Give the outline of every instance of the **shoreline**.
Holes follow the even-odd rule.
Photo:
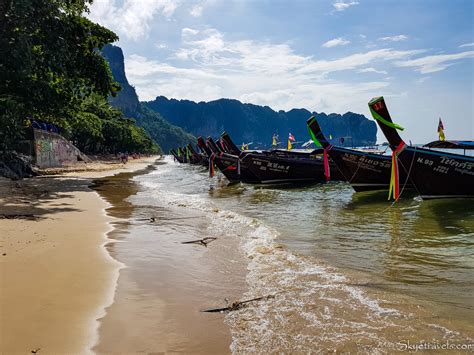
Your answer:
[[[89,170],[84,172],[73,172],[52,176],[45,176],[19,181],[0,180],[0,239],[0,255],[2,292],[0,296],[2,332],[0,348],[3,353],[22,353],[34,351],[91,353],[98,340],[99,319],[106,315],[106,308],[112,304],[122,263],[114,259],[107,250],[107,244],[116,242],[107,236],[113,229],[112,224],[115,218],[109,216],[106,211],[111,205],[90,187],[94,180],[124,172],[136,172],[153,164],[157,157],[132,160],[127,164],[105,170],[91,164]]]
[[[118,218],[113,224],[115,228],[109,235],[110,239],[120,243],[111,243],[106,247],[113,258],[128,266],[121,270],[113,304],[106,309],[106,316],[100,319],[99,342],[92,350],[98,353],[134,353],[138,352],[157,353],[179,352],[184,353],[215,353],[226,354],[231,352],[232,337],[230,327],[225,321],[225,313],[206,313],[201,310],[225,305],[226,296],[232,301],[239,300],[246,289],[247,262],[240,253],[238,246],[239,241],[233,235],[223,234],[216,230],[212,220],[216,211],[212,215],[198,210],[189,210],[178,205],[168,203],[165,196],[173,195],[172,190],[162,188],[167,182],[161,178],[164,171],[169,171],[170,167],[166,162],[162,165],[158,163],[156,169],[135,178],[130,174],[122,174],[101,180],[97,190],[113,206],[106,211],[110,216]],[[215,234],[220,237],[207,248],[197,245],[181,245],[185,241]],[[148,220],[152,216],[157,222]]]

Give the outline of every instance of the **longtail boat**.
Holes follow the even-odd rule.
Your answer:
[[[289,150],[275,149],[267,151],[240,151],[232,140],[227,132],[222,132],[220,140],[222,149],[240,156],[241,166],[246,166],[257,178],[261,184],[298,183],[325,182],[329,179],[324,175],[324,162],[322,158],[323,149],[306,151],[296,150]],[[337,181],[344,180],[344,178],[339,172],[332,161],[328,163],[333,166],[333,172],[332,180]]]
[[[259,182],[253,173],[251,173],[246,165],[241,163],[239,156],[230,154],[223,151],[210,136],[206,141],[207,147],[213,152],[209,160],[209,166],[210,176],[214,176],[214,163],[218,168],[231,183],[243,182],[250,183],[257,183]]]
[[[181,160],[180,162],[183,163],[188,163],[188,158],[185,147],[184,150],[182,147],[178,147],[177,149],[177,153]]]
[[[242,152],[240,158],[241,160],[259,180],[263,184],[296,183],[321,183],[330,180],[325,174],[324,163],[322,153],[323,149],[317,149],[312,151],[275,150],[259,152]],[[335,174],[331,178],[336,181],[344,179],[334,165]]]
[[[172,154],[176,161],[178,161],[179,163],[183,163],[183,159],[182,156],[181,156],[173,149],[170,150],[171,156]]]
[[[466,155],[466,151],[469,150],[474,150],[474,141],[470,140],[462,140],[464,141],[456,140],[436,140],[438,141],[433,141],[422,146],[425,148],[432,149],[430,148],[441,149],[454,149],[459,150],[457,151],[463,150],[465,156]]]
[[[222,148],[227,152],[236,155],[240,155],[242,152],[235,144],[232,140],[229,135],[225,130],[221,135],[220,140]]]
[[[361,151],[334,146],[329,143],[323,133],[315,117],[313,116],[307,120],[308,129],[316,145],[321,145],[325,153],[331,157],[340,172],[351,185],[356,192],[376,190],[389,190],[391,174],[391,157],[380,154]],[[412,186],[407,181],[407,176],[404,172],[401,176],[401,181],[405,184],[407,188]]]
[[[409,177],[418,192],[423,199],[456,197],[474,197],[474,157],[438,151],[407,145],[396,131],[404,129],[393,122],[387,108],[383,97],[375,97],[368,103],[371,113],[387,139],[392,151],[392,164],[393,172],[391,181],[395,199],[399,198],[399,172],[404,171]]]
[[[206,144],[205,140],[200,135],[197,140],[198,144],[198,145],[205,154],[209,157],[212,155],[212,151],[210,150]]]
[[[188,149],[189,158],[189,162],[192,164],[201,164],[203,159],[203,157],[195,151],[192,145],[190,144],[189,143],[186,147],[187,151]]]
[[[200,135],[197,140],[197,145],[201,152],[203,157],[202,165],[209,167],[209,160],[212,154],[212,153],[208,147],[207,146],[204,139],[203,139]]]

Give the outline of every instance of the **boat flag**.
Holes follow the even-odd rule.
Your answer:
[[[444,141],[445,140],[444,129],[444,128],[441,118],[439,118],[438,130],[439,138],[440,141]]]
[[[273,134],[272,141],[272,146],[275,147],[277,146],[277,142],[278,136],[275,134]]]
[[[288,139],[288,144],[287,149],[290,150],[292,149],[292,146],[291,139]]]
[[[289,138],[288,139],[293,142],[295,141],[295,139],[293,135],[291,134],[293,133],[289,133]]]

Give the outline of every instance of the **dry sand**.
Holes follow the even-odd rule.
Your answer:
[[[109,256],[104,247],[107,242],[106,234],[110,229],[111,217],[107,217],[104,210],[108,205],[97,193],[89,188],[93,179],[112,175],[120,172],[140,170],[153,163],[157,157],[133,160],[126,164],[88,164],[88,171],[69,173],[58,176],[45,176],[16,182],[0,179],[0,352],[5,354],[38,352],[53,353],[88,353],[97,340],[98,318],[104,315],[104,309],[112,303],[119,270],[121,265]],[[17,218],[4,218],[13,216]]]

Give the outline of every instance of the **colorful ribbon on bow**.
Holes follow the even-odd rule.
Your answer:
[[[395,123],[388,121],[385,119],[380,115],[371,107],[369,106],[370,111],[372,115],[374,118],[375,119],[381,122],[387,126],[392,128],[395,129],[403,131],[404,129],[403,127]],[[383,108],[383,106],[381,102],[374,104],[374,107],[378,104],[382,105]]]
[[[211,178],[214,177],[214,172],[215,174],[214,167],[214,163],[215,155],[216,154],[212,153],[209,160],[209,175]]]
[[[227,151],[226,146],[223,139],[220,139],[219,141],[223,152]]]
[[[191,161],[190,156],[191,158],[191,154],[189,148],[190,147],[186,147],[186,157],[188,162],[189,162]]]
[[[333,145],[329,145],[328,147],[324,148],[323,153],[324,169],[324,173],[327,181],[330,181],[330,170],[328,156],[328,151],[332,149],[333,147]]]
[[[393,193],[393,198],[394,198],[396,202],[399,198],[399,177],[398,160],[398,156],[406,147],[405,141],[401,141],[401,142],[396,149],[392,151],[392,162],[391,175],[389,191],[388,199],[389,201]]]

